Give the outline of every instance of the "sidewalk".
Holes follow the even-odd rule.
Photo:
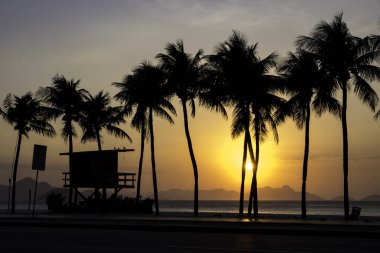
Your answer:
[[[169,213],[164,213],[160,216],[148,215],[118,214],[55,214],[37,213],[34,218],[28,213],[13,214],[0,213],[0,227],[15,226],[58,227],[84,228],[105,229],[130,230],[164,231],[193,232],[232,233],[255,234],[298,235],[359,237],[372,238],[380,238],[380,219],[370,220],[364,218],[354,221],[355,220],[346,221],[342,219],[333,219],[329,216],[324,217],[320,216],[304,220],[299,218],[275,217],[265,216],[259,219],[255,219],[232,217],[218,217],[202,214],[198,217],[173,215]]]

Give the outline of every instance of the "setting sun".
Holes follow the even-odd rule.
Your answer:
[[[253,167],[252,163],[251,162],[247,162],[246,165],[246,169],[251,171]]]

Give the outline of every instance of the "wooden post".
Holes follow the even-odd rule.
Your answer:
[[[10,205],[11,193],[11,179],[10,178],[8,179],[9,183],[8,196],[8,213],[10,209]]]
[[[76,186],[74,189],[75,194],[74,192],[74,206],[77,206],[78,202],[78,189]]]
[[[31,201],[31,189],[29,189],[28,200],[28,211],[30,211]]]

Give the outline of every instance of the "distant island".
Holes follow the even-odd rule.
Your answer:
[[[259,200],[282,201],[299,201],[300,199],[301,193],[294,190],[290,187],[286,185],[280,188],[266,187],[258,188]],[[199,200],[239,200],[239,192],[230,190],[226,190],[221,188],[222,189],[203,190],[199,190]],[[193,190],[173,189],[159,192],[159,196],[160,200],[193,200]],[[35,181],[30,176],[16,182],[17,186],[16,201],[28,201],[29,189],[32,189],[32,197],[34,193],[34,187]],[[52,192],[61,192],[64,196],[68,196],[68,189],[55,187],[45,182],[39,182],[38,185],[37,199],[41,201],[45,200],[47,195],[48,195]],[[8,185],[0,185],[0,201],[8,201]],[[367,201],[380,202],[380,195],[374,194],[358,200],[352,199],[350,201]],[[307,193],[307,201],[329,201],[325,199],[315,194]],[[343,201],[343,196],[338,196],[329,200],[333,201]],[[250,194],[246,192],[245,199],[247,200]],[[84,192],[85,196],[86,192]]]

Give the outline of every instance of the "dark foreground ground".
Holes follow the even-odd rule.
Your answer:
[[[57,228],[47,227],[25,227],[21,226],[13,227],[1,226],[0,230],[1,252],[87,252],[202,252],[254,252],[261,253],[312,252],[380,252],[379,238],[377,239],[334,237],[318,236],[254,234],[225,233],[182,232],[106,229]]]
[[[27,215],[4,215],[0,216],[0,252],[89,252],[221,252],[266,252],[278,253],[297,252],[301,253],[314,252],[380,252],[380,220],[370,220],[348,221],[334,219],[330,220],[325,218],[302,220],[303,219],[267,218],[255,220],[245,218],[201,217],[141,216],[93,215],[37,215],[34,219]]]

